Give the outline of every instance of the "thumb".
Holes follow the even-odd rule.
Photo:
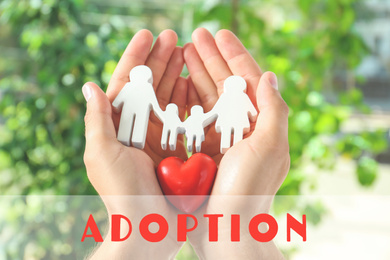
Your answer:
[[[112,112],[111,105],[106,95],[96,84],[91,82],[87,82],[82,88],[83,94],[87,102],[87,107],[86,114],[84,120],[85,124],[86,147],[98,147],[95,145],[101,145],[107,143],[107,141],[111,141],[116,140],[116,134],[112,118]]]
[[[255,129],[253,133],[254,138],[259,138],[263,139],[265,137],[274,144],[288,144],[288,116],[289,110],[287,105],[281,96],[278,90],[278,84],[276,75],[272,72],[265,72],[262,76],[260,80],[256,95],[258,108],[260,112],[257,121]]]

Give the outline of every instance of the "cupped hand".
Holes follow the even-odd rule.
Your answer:
[[[220,222],[220,230],[227,230],[224,237],[230,238],[230,214],[242,213],[246,215],[253,210],[258,212],[267,213],[275,195],[288,173],[290,162],[288,139],[288,107],[280,95],[276,75],[270,72],[262,73],[258,65],[236,36],[232,32],[225,30],[219,31],[214,38],[207,30],[200,28],[193,33],[193,43],[187,44],[184,48],[184,57],[190,73],[188,96],[188,106],[201,105],[205,111],[210,111],[223,91],[223,83],[226,78],[232,75],[242,76],[247,81],[247,94],[259,112],[257,122],[251,124],[250,132],[245,135],[244,139],[233,146],[223,156],[219,154],[219,135],[215,131],[214,126],[209,127],[206,136],[206,140],[202,147],[203,152],[213,157],[216,162],[220,162],[215,182],[209,200],[196,214],[198,219],[204,219],[202,214],[224,213],[225,221]],[[189,233],[189,240],[197,252],[202,258],[209,259],[225,256],[229,259],[276,259],[283,258],[272,242],[261,245],[252,239],[245,241],[245,246],[253,249],[246,251],[240,250],[241,244],[221,244],[208,242],[208,234],[204,229]],[[223,202],[229,199],[229,203]]]
[[[186,79],[179,77],[183,66],[182,48],[176,46],[177,37],[175,33],[169,30],[162,32],[156,41],[152,50],[153,36],[148,30],[142,30],[134,36],[121,58],[109,84],[106,95],[96,84],[90,82],[83,85],[83,93],[87,100],[87,110],[85,118],[86,136],[86,144],[84,159],[89,179],[96,190],[101,196],[109,214],[123,214],[130,218],[136,218],[143,214],[154,212],[162,215],[169,221],[173,221],[177,212],[164,198],[155,173],[155,167],[163,158],[173,155],[186,159],[187,157],[182,139],[179,141],[175,152],[161,150],[160,142],[162,125],[155,117],[150,119],[145,151],[125,146],[118,142],[116,137],[120,114],[113,113],[111,103],[124,85],[129,81],[129,73],[132,68],[138,65],[145,64],[151,68],[153,72],[155,90],[162,109],[170,102],[176,103],[179,108],[181,118],[184,118],[187,93]],[[168,235],[164,243],[158,243],[153,247],[134,239],[129,239],[123,243],[111,243],[108,237],[94,255],[94,259],[107,259],[106,256],[131,256],[137,259],[149,259],[160,255],[172,259],[182,244],[176,242],[174,229]],[[152,198],[148,197],[143,198],[137,195],[159,195]]]
[[[214,38],[205,28],[199,28],[193,32],[193,43],[184,45],[184,58],[190,74],[188,85],[188,109],[195,105],[201,105],[207,113],[211,110],[222,93],[224,80],[231,75],[237,75],[243,77],[247,83],[247,94],[259,112],[257,120],[251,124],[250,132],[245,135],[243,140],[232,146],[224,156],[219,153],[220,143],[220,134],[216,133],[214,126],[208,128],[205,141],[202,145],[202,152],[214,158],[215,162],[220,162],[216,181],[211,195],[248,195],[275,194],[288,171],[290,162],[288,140],[288,107],[280,95],[276,76],[271,71],[263,74],[259,66],[240,41],[233,33],[227,30],[220,30]]]
[[[83,87],[83,92],[87,100],[87,112],[85,117],[86,137],[86,145],[84,159],[89,179],[92,184],[101,197],[106,207],[109,216],[116,214],[124,215],[136,224],[140,217],[152,213],[162,214],[171,224],[175,219],[177,212],[164,198],[155,174],[154,162],[144,151],[131,147],[126,147],[117,141],[115,128],[111,115],[111,105],[106,95],[96,84],[86,83]],[[170,230],[164,242],[151,245],[132,232],[131,237],[123,242],[111,242],[111,230],[110,228],[104,241],[94,253],[91,259],[101,259],[131,257],[138,259],[150,259],[161,255],[167,258],[173,258],[182,245],[176,241],[175,230]],[[127,234],[126,227],[121,229],[122,234]]]

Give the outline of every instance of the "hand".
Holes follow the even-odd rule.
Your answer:
[[[256,123],[251,125],[251,129],[244,139],[229,149],[223,157],[219,153],[219,139],[212,126],[208,131],[202,151],[212,156],[216,161],[220,160],[219,169],[209,201],[198,213],[198,221],[206,213],[223,213],[229,221],[229,214],[241,212],[248,215],[248,209],[258,206],[254,211],[261,212],[268,212],[272,200],[287,174],[290,162],[288,140],[288,108],[278,91],[277,80],[275,74],[268,72],[263,74],[255,61],[234,34],[225,30],[218,32],[214,39],[212,35],[204,29],[197,29],[193,35],[193,44],[187,44],[184,48],[184,55],[191,77],[188,95],[189,106],[199,104],[207,111],[211,110],[222,91],[223,85],[223,80],[232,75],[242,76],[248,84],[247,93],[253,103],[260,112]],[[201,257],[207,259],[223,258],[234,259],[268,259],[283,258],[273,243],[259,243],[251,239],[244,242],[246,247],[253,249],[248,251],[239,249],[242,244],[230,243],[228,247],[222,243],[207,243],[209,233],[196,230],[189,233],[189,239],[194,248]],[[264,195],[257,198],[256,204],[251,204],[251,200],[246,197],[234,196],[238,201],[234,199],[228,203],[221,203],[221,195]],[[230,237],[230,224],[222,221],[219,228],[223,234],[226,226],[227,233],[223,237]]]
[[[171,31],[165,31],[161,33],[150,53],[153,37],[149,31],[144,30],[136,34],[125,51],[116,69],[108,88],[107,95],[94,83],[86,83],[83,88],[83,93],[87,100],[87,112],[85,117],[86,131],[86,146],[84,159],[89,179],[105,204],[109,215],[116,214],[122,214],[130,218],[138,218],[152,212],[162,214],[171,224],[176,217],[177,212],[165,201],[155,174],[155,165],[170,153],[161,150],[160,143],[162,125],[152,119],[149,125],[149,136],[147,148],[143,151],[132,147],[127,147],[118,142],[116,138],[116,129],[118,125],[119,115],[112,112],[111,102],[129,79],[129,72],[135,65],[146,64],[154,71],[154,80],[160,104],[164,106],[171,101],[178,105],[182,116],[184,117],[186,97],[186,80],[179,77],[183,65],[182,50],[176,46],[177,36]],[[173,258],[182,245],[176,242],[175,229],[170,229],[168,236],[162,243],[156,243],[152,246],[141,239],[135,239],[135,235],[131,235],[129,239],[121,243],[110,241],[109,234],[94,255],[94,259],[102,259],[113,258],[125,255],[137,259]],[[177,156],[187,158],[182,141],[178,146]],[[151,198],[135,196],[136,195],[160,195]]]

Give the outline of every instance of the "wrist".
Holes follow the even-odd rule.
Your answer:
[[[155,243],[145,241],[142,237],[138,236],[131,236],[124,241],[112,241],[111,232],[110,230],[104,240],[89,259],[97,260],[102,259],[138,259],[142,260],[155,259],[174,259],[183,244],[174,241],[164,240],[163,242]]]
[[[242,236],[239,242],[233,242],[229,240],[225,239],[221,239],[217,242],[209,242],[207,237],[203,243],[194,243],[190,240],[192,246],[199,258],[203,260],[220,259],[246,259],[250,260],[267,259],[273,260],[274,259],[285,259],[282,254],[276,246],[273,241],[267,242],[259,242],[248,236]],[[229,234],[224,238],[230,238],[230,232]]]
[[[260,242],[254,238],[250,230],[251,223],[255,216],[268,214],[270,206],[274,197],[270,195],[266,196],[229,196],[229,204],[223,203],[227,196],[213,196],[209,201],[207,208],[197,216],[198,221],[198,225],[197,229],[189,233],[189,240],[200,259],[283,259],[283,257],[272,241]],[[218,235],[215,242],[211,241],[210,230],[214,230],[215,235],[215,223],[211,224],[210,219],[203,216],[205,211],[208,214],[219,214],[216,230]],[[267,233],[268,229],[266,222],[260,222],[257,226],[258,231],[263,234]]]
[[[108,217],[106,234],[104,240],[94,254],[92,259],[174,259],[177,253],[180,249],[183,243],[176,241],[176,234],[174,229],[170,228],[164,239],[156,243],[148,241],[144,235],[141,235],[140,226],[141,220],[146,216],[152,213],[159,214],[165,217],[169,223],[173,223],[173,219],[175,215],[171,213],[167,204],[161,203],[156,203],[156,196],[101,196],[104,202],[107,210]]]

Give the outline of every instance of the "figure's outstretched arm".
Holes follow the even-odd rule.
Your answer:
[[[206,127],[215,121],[217,118],[218,117],[217,108],[216,104],[211,111],[208,112],[203,115],[203,121],[202,126],[205,127]]]
[[[158,106],[153,106],[152,104],[153,111],[157,118],[163,123],[164,123],[164,110],[163,112],[158,104],[156,105]]]
[[[112,105],[115,111],[118,112],[121,110],[124,103],[126,99],[127,93],[126,89],[130,87],[131,87],[128,82],[119,93],[116,97],[115,99],[112,103]]]

